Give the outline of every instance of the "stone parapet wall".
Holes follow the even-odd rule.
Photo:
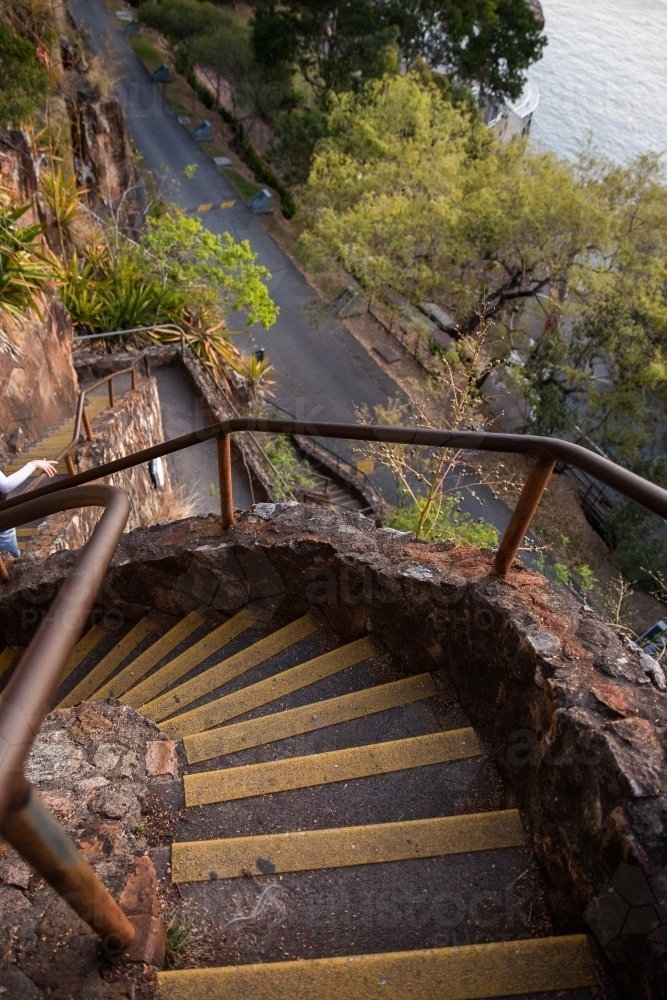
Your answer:
[[[114,407],[103,412],[92,424],[95,441],[83,443],[76,453],[77,471],[84,471],[95,466],[109,462],[157,444],[163,441],[161,408],[155,378],[144,378],[139,381],[135,390],[130,390],[117,400]],[[25,555],[43,559],[54,552],[64,549],[78,549],[86,542],[99,518],[99,510],[95,508],[84,508],[78,511],[69,511],[54,515],[46,520],[26,546]],[[153,484],[148,467],[144,464],[107,477],[103,482],[119,487],[127,493],[131,507],[127,530],[159,520],[161,492]],[[164,462],[165,492],[169,491],[171,487],[167,466]]]
[[[259,504],[224,535],[217,517],[210,516],[138,530],[123,537],[95,613],[126,604],[135,615],[148,606],[179,615],[203,604],[230,613],[250,603],[268,619],[279,609],[282,618],[317,607],[348,642],[367,633],[377,636],[412,673],[446,666],[466,712],[482,738],[489,741],[505,780],[508,805],[519,805],[549,888],[551,909],[562,932],[589,929],[606,956],[624,995],[632,1000],[667,996],[667,905],[667,698],[650,680],[659,676],[638,650],[628,647],[594,612],[578,604],[569,593],[515,563],[505,583],[491,576],[492,554],[470,548],[427,544],[391,529],[378,529],[368,518],[294,504]],[[58,553],[39,566],[31,562],[18,566],[0,604],[0,632],[7,644],[24,645],[36,624],[35,600],[46,601],[73,564],[73,553]]]

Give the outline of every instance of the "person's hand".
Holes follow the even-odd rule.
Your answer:
[[[49,477],[55,476],[57,469],[57,463],[49,460],[32,460],[32,463],[38,471],[45,473]]]

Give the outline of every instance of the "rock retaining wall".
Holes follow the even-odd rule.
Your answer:
[[[269,618],[279,607],[282,614],[297,615],[316,605],[348,642],[368,632],[378,637],[412,672],[447,666],[468,717],[492,746],[506,784],[508,804],[516,803],[523,811],[535,853],[548,880],[551,908],[562,932],[589,929],[608,958],[624,995],[634,1000],[667,996],[667,766],[667,696],[658,690],[660,671],[564,590],[515,563],[505,583],[491,576],[492,554],[447,544],[430,545],[390,529],[378,529],[368,518],[294,504],[258,504],[225,536],[213,516],[142,529],[124,536],[107,579],[100,607],[127,602],[181,614],[203,604],[231,613],[250,602]],[[72,554],[60,553],[41,565],[19,566],[0,604],[0,630],[8,644],[24,645],[34,625],[35,595],[51,593],[73,562]]]

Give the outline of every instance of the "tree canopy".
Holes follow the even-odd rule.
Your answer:
[[[398,292],[411,302],[436,301],[455,319],[462,338],[484,322],[493,322],[492,350],[497,364],[504,364],[514,390],[527,401],[529,429],[599,442],[616,458],[631,464],[663,447],[667,408],[667,192],[659,157],[645,156],[622,168],[589,153],[576,166],[522,142],[500,143],[464,108],[457,108],[421,74],[414,73],[370,83],[359,93],[335,95],[330,102],[326,136],[317,145],[304,193],[302,249],[312,263],[335,260],[349,271],[369,293]]]
[[[272,0],[262,0],[254,15],[253,42],[257,61],[269,68],[281,64],[295,64],[318,94],[352,89],[397,67],[399,58],[409,67],[421,58],[462,82],[477,83],[488,93],[498,97],[518,97],[525,81],[523,71],[539,57],[546,41],[526,0],[367,0],[343,0],[334,4],[329,0],[291,0],[279,5]]]

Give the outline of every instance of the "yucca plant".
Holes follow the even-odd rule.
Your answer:
[[[243,378],[252,408],[257,407],[262,401],[263,396],[273,396],[272,387],[277,383],[270,377],[275,374],[275,368],[266,357],[260,360],[254,353],[247,357],[243,357],[240,367],[236,369]]]
[[[55,169],[52,162],[50,171],[44,173],[40,181],[40,189],[45,201],[53,216],[58,230],[62,255],[65,256],[67,247],[72,244],[74,237],[76,224],[80,222],[84,215],[81,199],[85,192],[86,188],[78,188],[74,175],[65,175],[60,167]]]
[[[40,315],[37,298],[54,274],[53,265],[44,254],[39,243],[42,230],[40,225],[22,227],[17,224],[31,206],[27,205],[15,208],[0,199],[0,308],[16,316],[22,316],[32,308]]]
[[[74,251],[69,262],[58,262],[57,281],[60,298],[69,312],[74,324],[94,332],[103,328],[103,316],[106,306],[105,298],[102,292],[100,278],[91,264],[87,261],[81,262],[78,253]]]

